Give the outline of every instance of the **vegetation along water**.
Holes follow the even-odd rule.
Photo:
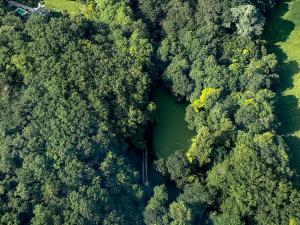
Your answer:
[[[16,7],[5,0],[0,0],[0,225],[31,225],[51,224],[86,225],[154,225],[300,225],[300,190],[295,181],[294,169],[299,167],[300,126],[299,103],[300,78],[299,67],[300,1],[256,0],[44,0],[45,5],[52,13],[40,14],[35,10],[25,15],[15,12]],[[18,0],[22,4],[37,6],[39,0]],[[152,145],[156,149],[157,159],[152,163]],[[161,78],[161,86],[157,88],[153,85]],[[175,99],[189,99],[185,104]],[[155,93],[155,105],[151,93]]]

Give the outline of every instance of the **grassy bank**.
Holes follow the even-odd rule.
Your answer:
[[[265,39],[268,41],[269,49],[278,56],[279,66],[280,84],[276,87],[278,95],[277,110],[277,114],[282,124],[280,128],[280,132],[285,138],[291,150],[291,161],[292,165],[298,172],[300,174],[300,97],[300,72],[299,68],[300,62],[300,0],[296,0],[292,1],[287,1],[279,6],[269,17],[265,32]]]
[[[81,6],[78,2],[69,0],[44,0],[46,7],[54,11],[58,11],[60,12],[66,10],[69,14],[74,15],[79,14],[81,10]]]

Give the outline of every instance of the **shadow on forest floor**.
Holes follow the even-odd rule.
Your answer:
[[[295,60],[290,60],[286,52],[281,48],[281,44],[288,41],[291,34],[296,29],[296,24],[292,21],[282,18],[289,10],[289,1],[285,2],[280,4],[267,18],[268,18],[263,37],[268,41],[267,47],[269,51],[273,53],[277,56],[278,64],[278,73],[280,76],[279,82],[274,88],[278,95],[278,99],[276,103],[276,113],[281,123],[279,133],[284,136],[287,143],[290,149],[290,161],[293,168],[300,174],[300,137],[294,134],[300,131],[300,109],[298,106],[299,100],[294,94],[287,94],[287,90],[293,89],[296,75],[300,72],[299,63]],[[299,176],[296,182],[299,186],[300,182]]]

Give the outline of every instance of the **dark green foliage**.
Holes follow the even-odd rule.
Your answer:
[[[139,0],[139,6],[146,19],[148,19],[152,24],[159,23],[159,22],[161,18],[164,14],[165,8],[168,1],[169,0]]]
[[[138,173],[132,169],[122,155],[128,145],[140,148],[144,146],[143,130],[148,120],[147,105],[147,98],[149,79],[143,69],[149,61],[151,49],[141,27],[132,30],[132,36],[117,43],[117,29],[100,23],[94,23],[78,18],[72,20],[64,17],[46,22],[43,18],[32,16],[26,22],[12,15],[2,16],[0,21],[1,83],[1,114],[0,189],[0,224],[141,224],[143,207],[143,191],[139,183]],[[127,45],[124,49],[120,44]],[[114,36],[110,29],[114,29]]]
[[[272,83],[279,77],[276,73],[277,61],[274,55],[267,54],[264,44],[260,39],[265,19],[262,14],[274,6],[275,1],[228,1],[224,0],[214,1],[207,0],[199,1],[182,1],[170,0],[163,12],[165,16],[161,20],[163,36],[158,51],[158,55],[165,64],[163,80],[178,99],[185,98],[190,99],[191,105],[187,108],[186,119],[190,128],[196,130],[197,134],[192,141],[192,146],[184,152],[176,152],[167,159],[157,161],[158,170],[175,182],[182,192],[177,199],[183,199],[185,206],[191,210],[191,221],[195,224],[204,223],[203,213],[210,218],[206,221],[215,224],[287,224],[300,221],[299,214],[296,209],[300,207],[299,192],[292,183],[293,174],[289,167],[288,150],[281,137],[277,136],[275,131],[278,126],[278,122],[274,113],[275,94],[271,91]],[[198,202],[194,205],[189,203],[189,198],[194,199],[191,195],[186,196],[194,182],[198,183],[200,179],[202,185],[194,187],[199,193],[192,202]]]
[[[168,199],[168,195],[166,191],[166,187],[162,185],[154,187],[154,193],[152,198],[150,199],[144,212],[144,220],[147,225],[151,225],[158,224],[156,225],[163,224],[169,224],[169,220],[167,216],[167,211],[166,207]]]
[[[260,8],[263,12],[267,12],[271,10],[269,9],[272,9],[276,4],[277,3],[281,1],[271,0],[253,0],[253,2],[252,0],[253,4],[257,5],[259,9]]]
[[[148,203],[144,213],[144,221],[146,225],[166,225],[170,224],[175,225],[189,225],[192,221],[192,217],[191,210],[186,204],[183,200],[178,199],[178,201],[174,202],[167,209],[168,195],[165,187],[166,186],[163,185],[154,187],[154,193]]]
[[[176,181],[178,186],[182,187],[185,182],[189,179],[191,174],[191,170],[189,167],[187,159],[185,158],[185,154],[181,151],[177,151],[177,152],[170,156],[167,160],[161,159],[156,162],[156,166],[158,171],[164,175],[170,174],[170,179]]]
[[[274,113],[275,94],[270,90],[275,79],[277,63],[275,56],[268,54],[260,37],[264,21],[263,15],[274,6],[275,1],[237,0],[166,0],[162,1],[152,0],[99,0],[79,1],[89,4],[83,18],[79,17],[69,18],[64,16],[50,20],[34,15],[27,20],[18,17],[4,9],[5,2],[0,0],[0,211],[0,224],[75,224],[111,224],[183,225],[208,223],[224,225],[247,224],[271,225],[300,223],[300,192],[292,182],[294,174],[289,167],[288,150],[282,138],[276,134],[278,122]],[[128,149],[137,151],[146,148],[145,129],[152,119],[156,107],[149,100],[151,74],[161,70],[162,80],[177,98],[190,100],[186,115],[189,127],[197,132],[190,148],[176,152],[168,158],[159,160],[155,163],[158,171],[175,182],[180,191],[179,196],[172,196],[164,185],[154,186],[152,197],[146,203],[138,172],[131,165],[126,156]]]
[[[258,224],[288,224],[291,218],[299,219],[299,213],[296,209],[299,204],[299,194],[286,179],[290,176],[290,172],[287,166],[287,156],[284,150],[285,146],[280,138],[271,133],[266,133],[259,135],[252,136],[245,133],[240,133],[237,138],[236,146],[233,151],[226,160],[214,167],[208,174],[208,184],[219,188],[226,191],[222,193],[222,202],[220,206],[221,214],[216,217],[213,216],[214,220],[219,221],[223,220],[224,216],[234,212],[240,219],[240,221],[254,221]]]

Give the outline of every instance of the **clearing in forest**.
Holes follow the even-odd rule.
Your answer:
[[[300,175],[300,71],[299,67],[300,63],[300,0],[296,0],[292,1],[287,1],[281,4],[278,8],[273,11],[268,20],[265,31],[265,37],[268,42],[269,49],[278,56],[279,66],[280,83],[277,88],[278,100],[276,109],[278,110],[277,114],[282,124],[280,129],[280,133],[285,136],[287,144],[288,144],[291,150],[291,161],[292,165],[298,172]]]
[[[46,0],[44,1],[47,8],[52,10],[62,12],[60,11],[66,10],[70,15],[74,15],[79,14],[81,10],[81,6],[79,2],[68,0]]]

